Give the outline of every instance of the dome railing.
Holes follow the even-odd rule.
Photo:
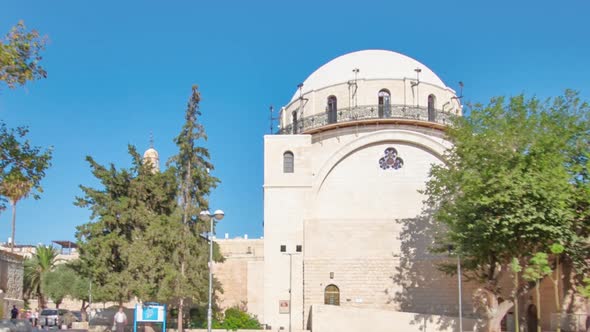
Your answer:
[[[335,113],[327,111],[320,113],[304,117],[293,123],[288,124],[279,130],[278,134],[297,134],[304,133],[310,130],[330,125],[335,125],[339,123],[348,123],[365,120],[392,119],[399,119],[414,120],[437,123],[437,124],[448,125],[456,115],[441,110],[435,109],[430,112],[427,107],[402,105],[361,105],[356,107],[336,109]]]

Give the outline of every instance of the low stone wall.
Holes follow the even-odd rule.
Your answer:
[[[77,329],[88,330],[89,327],[88,322],[73,322],[71,328],[73,329]]]
[[[186,329],[183,331],[188,332],[207,332],[207,329]],[[262,330],[249,330],[239,329],[235,331],[238,332],[247,332],[264,331]],[[223,329],[212,329],[212,332],[227,332],[227,330]],[[167,332],[175,332],[178,330],[174,329],[167,329]]]
[[[422,314],[374,309],[349,308],[345,307],[326,305],[314,305],[312,308],[311,319],[311,332],[367,332],[365,331],[377,332],[459,332],[459,327],[458,318],[454,317]],[[476,320],[463,318],[463,332],[472,331]]]

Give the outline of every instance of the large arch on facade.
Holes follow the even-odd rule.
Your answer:
[[[394,129],[383,130],[362,136],[355,140],[348,143],[331,155],[324,164],[320,167],[312,187],[312,191],[316,197],[321,189],[323,184],[335,167],[349,156],[362,149],[372,145],[384,143],[401,143],[415,146],[429,152],[444,162],[443,156],[446,149],[451,148],[451,143],[441,138],[434,138],[418,132],[406,130]]]

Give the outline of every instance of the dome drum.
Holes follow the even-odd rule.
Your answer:
[[[280,118],[279,134],[308,134],[340,127],[374,123],[407,124],[442,129],[449,123],[452,117],[461,115],[461,105],[453,90],[445,85],[439,77],[427,67],[414,59],[395,52],[382,50],[366,50],[350,53],[336,58],[322,66],[314,72],[302,83],[288,105],[282,108]]]
[[[311,115],[306,117],[295,119],[290,123],[280,128],[278,134],[301,134],[312,133],[322,129],[329,129],[333,127],[341,127],[355,125],[361,123],[365,124],[374,123],[401,123],[410,124],[441,129],[450,123],[452,118],[457,115],[442,110],[419,106],[410,106],[401,104],[390,104],[388,105],[365,105],[349,108],[342,108],[338,109],[334,112],[324,112]]]

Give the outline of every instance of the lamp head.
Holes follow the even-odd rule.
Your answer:
[[[201,211],[199,214],[200,219],[204,221],[207,221],[211,216],[210,217],[210,212],[207,210],[203,210],[205,211]]]
[[[448,253],[451,254],[454,250],[455,248],[453,244],[448,244],[447,247]]]
[[[223,219],[224,215],[224,212],[221,210],[216,210],[213,215],[215,219],[219,221],[219,220]]]

